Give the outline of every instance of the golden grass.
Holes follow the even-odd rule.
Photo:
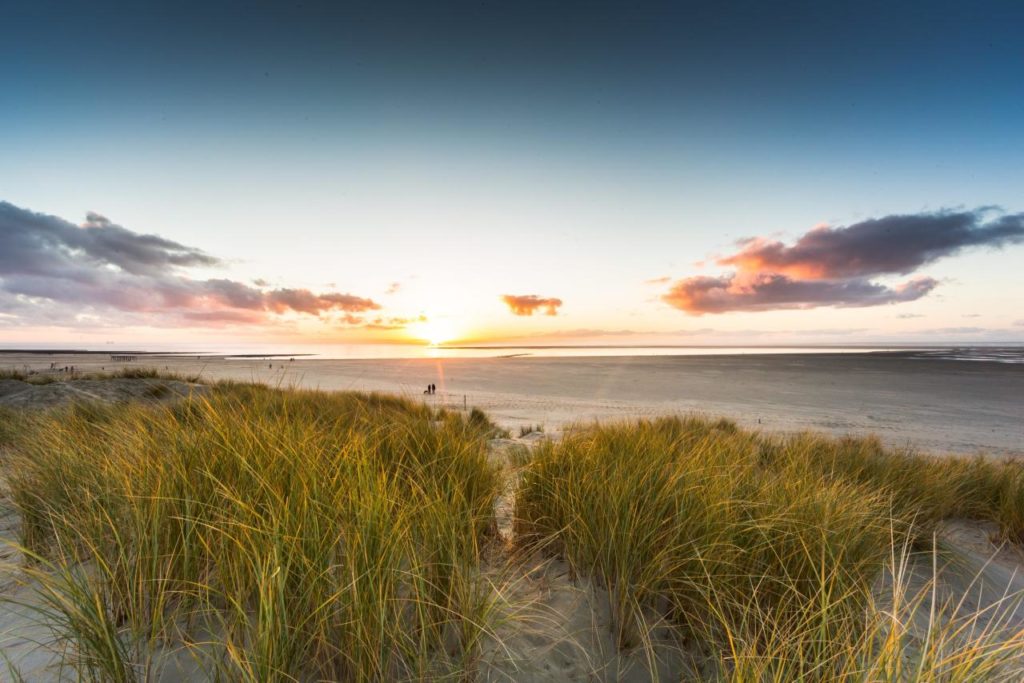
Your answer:
[[[192,656],[214,679],[233,681],[473,679],[506,611],[481,559],[495,533],[494,504],[505,483],[486,452],[494,427],[480,410],[464,416],[381,395],[333,394],[221,383],[208,393],[169,405],[76,405],[49,412],[0,411],[1,466],[21,522],[21,546],[42,597],[40,611],[83,681],[134,681],[156,677],[168,652]],[[964,517],[997,522],[1007,540],[1024,540],[1024,468],[984,459],[939,459],[886,449],[873,439],[830,439],[810,434],[774,439],[743,432],[730,421],[671,418],[582,428],[511,463],[522,472],[516,495],[515,532],[520,549],[564,557],[576,577],[595,582],[608,597],[619,647],[644,649],[653,664],[667,629],[671,646],[695,656],[694,668],[713,681],[947,681],[1008,679],[1024,670],[1024,640],[998,618],[942,600],[933,581],[915,584],[912,564],[932,549],[932,532],[944,518]],[[1019,596],[1007,596],[997,610],[1002,616]],[[504,570],[527,572],[517,557]]]
[[[945,680],[982,679],[1021,654],[999,646],[994,631],[979,629],[968,643],[953,634],[970,615],[931,615],[931,647],[910,647],[908,636],[893,623],[927,601],[928,595],[898,590],[907,566],[896,560],[928,540],[935,523],[948,516],[965,516],[997,520],[1009,537],[1020,538],[1021,467],[981,460],[934,459],[886,451],[874,440],[830,440],[810,434],[775,440],[740,431],[730,422],[672,418],[587,428],[568,435],[562,442],[542,444],[524,471],[516,502],[517,534],[523,544],[563,556],[577,574],[591,578],[608,591],[620,646],[649,648],[655,625],[668,623],[681,641],[691,637],[712,647],[716,676],[736,680]],[[894,578],[889,620],[875,607],[878,581],[886,568]],[[955,662],[946,652],[951,641],[957,643]],[[904,662],[905,657],[926,663],[918,669]]]
[[[211,395],[164,408],[85,405],[29,417],[4,465],[12,500],[22,518],[22,546],[34,559],[47,614],[60,639],[71,644],[76,668],[87,680],[128,681],[147,676],[158,650],[186,648],[226,680],[380,680],[462,676],[473,670],[494,597],[479,569],[480,552],[493,528],[492,506],[500,484],[498,473],[487,461],[484,430],[457,415],[436,415],[420,405],[383,397],[284,391],[241,385],[222,385]]]

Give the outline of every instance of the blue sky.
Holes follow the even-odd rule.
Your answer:
[[[259,3],[6,3],[0,10],[0,198],[22,211],[52,215],[80,227],[91,210],[134,234],[154,234],[218,257],[217,266],[183,266],[167,277],[244,282],[269,296],[275,290],[341,293],[376,302],[373,311],[262,309],[250,317],[204,289],[188,302],[152,301],[113,305],[100,288],[94,302],[59,295],[59,287],[19,286],[23,272],[0,272],[0,342],[109,338],[113,326],[123,340],[165,338],[191,309],[235,311],[208,326],[193,317],[186,334],[321,341],[429,336],[568,339],[625,330],[630,341],[696,342],[740,339],[759,332],[773,339],[1021,339],[1021,246],[1013,235],[997,244],[968,239],[907,273],[864,270],[856,281],[891,288],[924,276],[938,284],[911,301],[800,300],[756,310],[701,311],[681,309],[671,287],[732,272],[715,259],[737,253],[736,239],[756,237],[792,245],[818,224],[841,230],[867,220],[1000,206],[1011,217],[1024,210],[1024,53],[1019,38],[1024,6],[1014,2],[942,3],[338,3],[259,7]],[[503,295],[560,299],[557,315],[514,315]],[[31,221],[12,211],[3,230],[31,229]],[[48,242],[37,248],[67,251],[69,244]],[[93,267],[118,270],[121,264],[91,260]],[[424,331],[421,316],[439,327]]]

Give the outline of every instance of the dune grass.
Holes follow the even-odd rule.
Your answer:
[[[211,394],[165,407],[77,405],[59,411],[25,416],[3,463],[12,502],[22,517],[21,544],[32,561],[46,613],[59,641],[70,645],[71,661],[84,680],[131,681],[148,678],[168,651],[185,653],[222,679],[237,681],[426,679],[471,677],[494,612],[495,593],[480,570],[480,554],[494,530],[493,504],[502,483],[486,456],[487,424],[449,413],[440,416],[420,404],[381,396],[288,391],[224,383]]]
[[[487,440],[499,432],[482,411],[464,415],[381,395],[320,393],[224,382],[208,393],[170,404],[78,404],[46,412],[0,411],[0,461],[10,500],[21,516],[20,543],[41,598],[34,603],[83,681],[153,680],[167,662],[191,660],[212,679],[235,681],[473,680],[506,614],[497,575],[495,503],[504,486],[499,468],[488,461]],[[931,551],[932,530],[944,519],[957,516],[996,522],[1007,540],[1024,540],[1024,467],[984,459],[939,459],[883,448],[876,439],[830,439],[810,434],[775,439],[746,432],[727,419],[670,418],[581,428],[556,441],[543,441],[516,463],[515,539],[526,556],[538,551],[565,559],[576,579],[596,583],[610,604],[614,634],[624,652],[642,648],[652,672],[661,647],[670,646],[694,658],[693,670],[713,681],[924,681],[1007,680],[1024,670],[1024,636],[999,634],[1000,620],[937,600],[934,583],[915,584],[911,558]],[[504,570],[522,566],[518,554]],[[923,611],[925,630],[913,626]]]
[[[655,633],[666,625],[679,643],[692,639],[710,646],[711,677],[740,681],[983,680],[1022,663],[1020,633],[1008,648],[991,627],[972,629],[984,614],[930,615],[925,641],[914,640],[901,621],[930,597],[908,589],[906,557],[916,548],[927,548],[935,524],[946,517],[963,516],[998,521],[1006,537],[1021,539],[1022,471],[1019,465],[982,460],[935,459],[882,449],[875,439],[832,440],[812,435],[775,439],[744,432],[728,421],[672,418],[592,427],[571,433],[561,442],[541,444],[523,472],[516,503],[516,531],[521,544],[566,558],[573,571],[607,590],[620,647],[641,646],[653,653]],[[879,579],[890,576],[888,595],[879,595]],[[884,596],[889,607],[877,607]]]
[[[0,380],[13,380],[20,381],[35,385],[44,385],[71,380],[142,379],[183,381],[189,383],[196,383],[201,381],[201,374],[184,374],[148,366],[125,366],[110,370],[93,370],[85,371],[77,370],[73,373],[64,373],[59,371],[37,370],[26,371],[15,369],[0,369]]]
[[[58,377],[49,373],[31,372],[27,372],[15,369],[0,369],[0,381],[5,380],[11,380],[24,382],[36,385],[43,385],[58,381]]]

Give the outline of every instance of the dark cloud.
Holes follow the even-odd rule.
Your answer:
[[[720,313],[732,311],[762,311],[780,309],[803,309],[824,306],[847,307],[861,307],[913,301],[930,292],[938,283],[932,278],[919,278],[894,287],[889,287],[861,279],[833,281],[813,280],[797,280],[781,274],[761,274],[750,277],[731,274],[718,277],[698,276],[677,281],[662,298],[668,304],[693,314]]]
[[[222,261],[199,250],[155,235],[138,234],[91,212],[81,227],[57,217],[35,213],[0,201],[0,292],[20,303],[22,309],[34,308],[36,315],[55,304],[71,304],[89,310],[111,309],[128,313],[165,314],[195,322],[256,323],[270,315],[290,312],[317,315],[333,311],[351,315],[381,308],[371,299],[340,293],[315,293],[305,289],[263,289],[264,280],[255,280],[256,286],[224,278],[197,279],[187,274],[183,269],[223,265]]]
[[[1024,214],[1003,215],[986,221],[990,208],[971,211],[948,211],[903,215],[892,215],[839,227],[818,227],[803,235],[792,246],[759,238],[744,240],[740,252],[717,260],[720,265],[733,266],[742,271],[778,273],[801,279],[863,278],[886,274],[908,274],[928,263],[970,247],[997,247],[1024,242]]]
[[[552,316],[557,316],[559,307],[563,304],[562,299],[554,298],[543,298],[536,295],[510,295],[506,294],[501,297],[503,302],[507,305],[513,314],[519,316],[531,316],[537,311],[543,309],[545,315]]]
[[[995,209],[988,207],[970,211],[943,211],[905,215],[892,215],[840,227],[820,226],[804,234],[791,246],[761,237],[741,240],[736,253],[717,259],[717,264],[734,267],[735,272],[715,277],[701,276],[677,280],[662,298],[668,304],[694,314],[824,307],[862,307],[913,301],[931,292],[939,283],[933,278],[919,277],[894,286],[873,281],[879,276],[906,275],[942,257],[952,256],[969,247],[1000,247],[1024,242],[1024,214],[1001,215],[991,218]]]
[[[98,267],[112,267],[131,275],[152,276],[180,267],[201,267],[220,265],[220,260],[201,251],[158,236],[135,233],[122,227],[95,213],[89,213],[83,226],[77,226],[57,217],[32,212],[0,201],[0,274],[51,277],[57,271],[65,278],[91,280],[91,271]]]

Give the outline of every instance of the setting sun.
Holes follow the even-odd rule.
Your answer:
[[[411,336],[417,339],[424,341],[433,346],[437,346],[444,343],[455,339],[457,335],[454,324],[448,319],[427,318],[410,326],[409,331]]]

